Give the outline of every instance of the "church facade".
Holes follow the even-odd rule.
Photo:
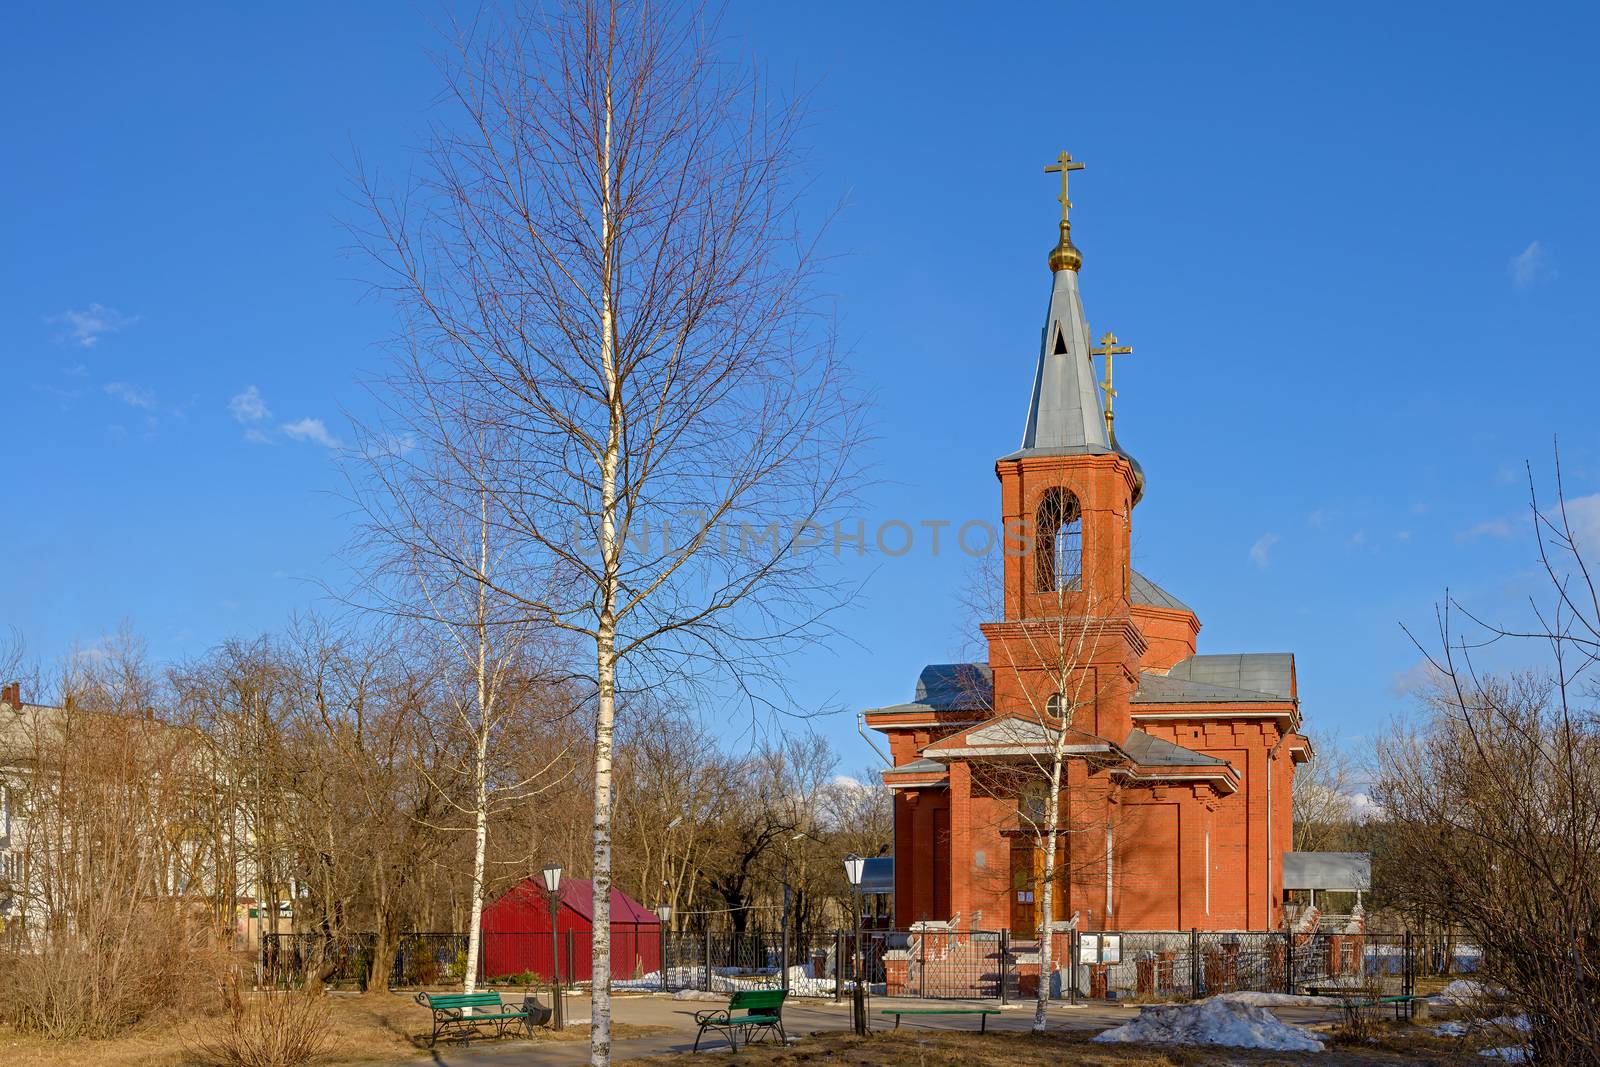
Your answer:
[[[1065,930],[1276,930],[1283,922],[1283,856],[1290,848],[1294,767],[1312,756],[1300,726],[1294,659],[1290,653],[1213,654],[1199,652],[1200,619],[1192,608],[1132,568],[1130,546],[1135,509],[1145,491],[1145,473],[1115,437],[1110,360],[1130,351],[1109,334],[1092,342],[1078,286],[1082,257],[1069,238],[1067,175],[1081,166],[1064,153],[1055,167],[1062,179],[1060,233],[1049,256],[1052,284],[1021,447],[996,461],[1005,549],[993,620],[980,626],[989,646],[987,662],[925,666],[910,701],[866,711],[865,722],[886,735],[895,766],[883,775],[894,794],[895,924],[903,930],[919,923],[949,924],[956,929]],[[1096,357],[1106,362],[1104,383],[1096,379]]]

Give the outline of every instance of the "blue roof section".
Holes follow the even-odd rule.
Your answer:
[[[943,710],[959,710],[986,706],[992,697],[993,683],[992,672],[986,664],[972,663],[931,664],[924,667],[917,679],[913,701]]]
[[[863,867],[862,879],[859,891],[864,894],[893,894],[895,890],[894,867],[894,858],[891,856],[866,858]]]

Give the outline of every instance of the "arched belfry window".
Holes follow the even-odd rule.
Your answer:
[[[1056,592],[1078,587],[1082,572],[1082,530],[1081,511],[1077,498],[1066,489],[1052,488],[1045,492],[1037,510],[1035,525],[1035,587],[1038,592]]]

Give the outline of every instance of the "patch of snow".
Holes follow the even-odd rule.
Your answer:
[[[693,1000],[698,1001],[711,1001],[726,1002],[728,998],[725,994],[714,993],[693,989],[682,989],[672,994],[673,999],[683,1001]]]
[[[1491,994],[1489,988],[1482,983],[1470,980],[1458,979],[1452,981],[1439,992],[1428,998],[1431,1004],[1443,1005],[1454,1004],[1460,1005],[1473,1003],[1484,999]]]
[[[1520,1014],[1515,1016],[1503,1015],[1483,1023],[1482,1026],[1486,1028],[1496,1028],[1509,1031],[1529,1032],[1532,1028],[1531,1019],[1525,1014]]]
[[[1480,1050],[1478,1054],[1482,1057],[1498,1059],[1507,1063],[1529,1063],[1530,1059],[1528,1052],[1525,1048],[1518,1046],[1496,1048]]]
[[[1435,1037],[1464,1037],[1469,1031],[1468,1025],[1460,1021],[1448,1021],[1434,1028],[1432,1032]]]
[[[1220,1046],[1302,1052],[1319,1052],[1324,1050],[1323,1042],[1311,1031],[1282,1023],[1272,1013],[1261,1007],[1214,998],[1185,1005],[1145,1007],[1133,1021],[1097,1035],[1093,1040],[1102,1043],[1136,1043]]]
[[[788,986],[791,995],[816,997],[833,996],[835,984],[833,978],[819,978],[810,976],[808,968],[800,966],[789,967]]]
[[[1299,1006],[1322,1007],[1330,1006],[1333,1002],[1330,998],[1308,995],[1253,991],[1236,991],[1217,995],[1209,999],[1259,1007],[1276,1007]]]

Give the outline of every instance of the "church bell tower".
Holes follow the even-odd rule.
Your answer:
[[[1100,348],[1093,345],[1078,285],[1083,256],[1071,240],[1069,175],[1085,166],[1064,152],[1045,171],[1061,176],[1059,239],[1048,255],[1052,282],[1021,447],[996,461],[1005,531],[1004,621],[983,626],[990,643],[997,711],[1043,707],[1036,686],[1061,687],[1061,680],[1042,669],[1034,679],[1018,665],[1039,654],[1039,627],[1076,634],[1075,667],[1095,674],[1079,691],[1094,695],[1073,721],[1073,728],[1121,744],[1131,726],[1126,709],[1145,642],[1130,618],[1132,510],[1145,489],[1142,468],[1116,443],[1111,410],[1110,361],[1132,350],[1107,333]],[[1096,381],[1094,356],[1107,360],[1105,386]]]

